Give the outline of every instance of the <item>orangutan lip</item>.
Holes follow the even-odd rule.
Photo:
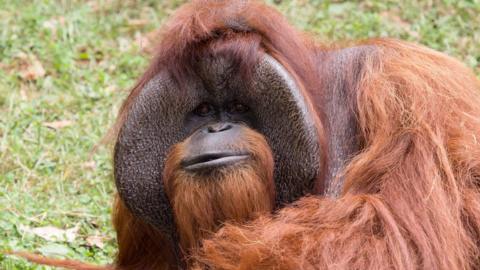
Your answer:
[[[205,169],[210,169],[222,166],[227,166],[249,158],[249,155],[245,153],[234,153],[229,152],[225,153],[211,153],[203,154],[186,159],[181,162],[182,167],[187,170],[191,171]]]

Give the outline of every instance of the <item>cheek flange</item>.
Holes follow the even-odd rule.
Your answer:
[[[200,99],[195,93],[201,90],[201,82],[187,84],[188,91],[181,92],[165,74],[158,74],[148,82],[134,102],[120,131],[114,153],[114,173],[116,185],[122,200],[135,215],[162,230],[172,232],[174,223],[171,207],[165,193],[162,177],[167,152],[176,143],[184,140],[190,134],[186,134],[183,119]],[[292,77],[283,66],[266,54],[256,66],[251,87],[241,90],[243,95],[247,94],[253,102],[248,104],[256,118],[258,129],[266,138],[273,151],[275,163],[274,173],[276,190],[276,202],[277,206],[290,202],[312,190],[314,181],[319,172],[320,160],[320,149],[314,114],[310,109],[305,98]]]
[[[277,207],[291,202],[308,193],[312,192],[315,181],[320,171],[320,147],[315,113],[292,76],[279,62],[269,55],[265,55],[255,71],[253,93],[256,98],[257,118],[261,133],[265,135],[274,152],[275,169],[274,173],[276,189],[276,203]]]
[[[159,228],[170,231],[172,224],[172,216],[169,204],[163,188],[162,175],[167,152],[175,143],[184,139],[185,135],[179,120],[184,117],[184,111],[175,108],[189,107],[190,98],[175,98],[177,89],[167,76],[159,74],[146,84],[129,111],[125,122],[121,128],[114,150],[114,175],[117,188],[122,199],[128,207],[134,214]]]

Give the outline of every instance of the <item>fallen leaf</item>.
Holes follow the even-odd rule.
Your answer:
[[[119,37],[117,40],[118,44],[118,50],[121,52],[125,52],[129,50],[132,44],[132,42],[128,39],[123,37]]]
[[[86,239],[86,243],[87,241],[88,246],[101,248],[102,249],[105,245],[103,241],[107,238],[98,235],[94,235],[92,236],[88,236]]]
[[[25,57],[24,58],[22,54],[20,58],[19,56],[20,62],[18,68],[19,75],[22,79],[27,80],[36,80],[46,75],[46,71],[41,63],[35,55],[29,55]]]
[[[118,89],[116,85],[111,85],[105,88],[105,92],[110,93],[116,92]]]
[[[48,29],[55,33],[58,28],[59,27],[63,27],[65,24],[65,18],[62,16],[58,17],[54,17],[50,19],[43,22],[42,25],[43,28]]]
[[[66,127],[73,125],[74,122],[70,120],[61,120],[59,121],[47,122],[43,123],[43,125],[49,128],[54,129],[58,129]]]
[[[135,35],[135,43],[136,41],[138,47],[144,52],[149,53],[153,53],[156,45],[159,39],[159,34],[158,30],[154,30],[154,31],[144,34],[138,33],[138,31]]]
[[[61,229],[56,227],[50,226],[41,227],[33,228],[27,227],[29,226],[20,225],[19,228],[23,232],[35,235],[44,239],[48,241],[60,241],[73,242],[76,238],[79,227],[78,225],[72,228],[68,229]]]
[[[106,0],[102,1],[94,0],[95,1],[91,1],[87,2],[87,5],[91,8],[93,12],[97,12],[106,10],[111,9],[114,5],[114,1],[112,0]]]
[[[65,256],[71,253],[72,253],[72,251],[68,246],[54,243],[50,243],[45,245],[44,245],[38,249],[40,253],[44,255],[45,256],[56,256],[54,255],[61,256]]]
[[[83,167],[87,169],[91,169],[92,170],[96,168],[96,164],[95,161],[89,161],[84,163],[83,162]]]
[[[28,97],[27,92],[25,88],[25,86],[24,88],[22,83],[22,87],[20,89],[20,95],[23,100],[28,100]]]
[[[29,58],[29,55],[23,52],[19,52],[15,54],[14,57],[14,58],[18,59],[25,60]]]
[[[143,19],[131,19],[128,21],[128,25],[134,27],[139,27],[147,25],[149,22],[149,20]]]

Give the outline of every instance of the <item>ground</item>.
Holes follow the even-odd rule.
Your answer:
[[[1,250],[21,250],[36,251],[49,256],[67,257],[100,264],[110,263],[116,251],[115,237],[110,220],[112,197],[114,193],[111,160],[112,145],[109,139],[103,140],[114,120],[122,99],[147,65],[155,35],[155,31],[182,1],[127,0],[70,1],[62,0],[0,0],[0,269],[51,269],[46,267],[32,265],[20,259],[1,255]],[[480,0],[380,1],[371,0],[354,2],[324,1],[286,1],[269,1],[277,7],[298,27],[313,33],[321,41],[334,41],[383,36],[389,36],[420,43],[457,57],[480,75]]]

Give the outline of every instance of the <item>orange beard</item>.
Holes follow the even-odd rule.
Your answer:
[[[260,214],[272,211],[274,204],[273,159],[271,151],[263,136],[247,128],[247,139],[239,143],[238,147],[249,150],[251,154],[251,159],[245,162],[220,169],[207,174],[193,174],[186,172],[179,166],[182,156],[184,142],[175,145],[167,160],[164,172],[165,190],[170,200],[173,211],[182,249],[186,251],[200,246],[201,240],[217,230],[226,221],[238,223],[249,220]]]

